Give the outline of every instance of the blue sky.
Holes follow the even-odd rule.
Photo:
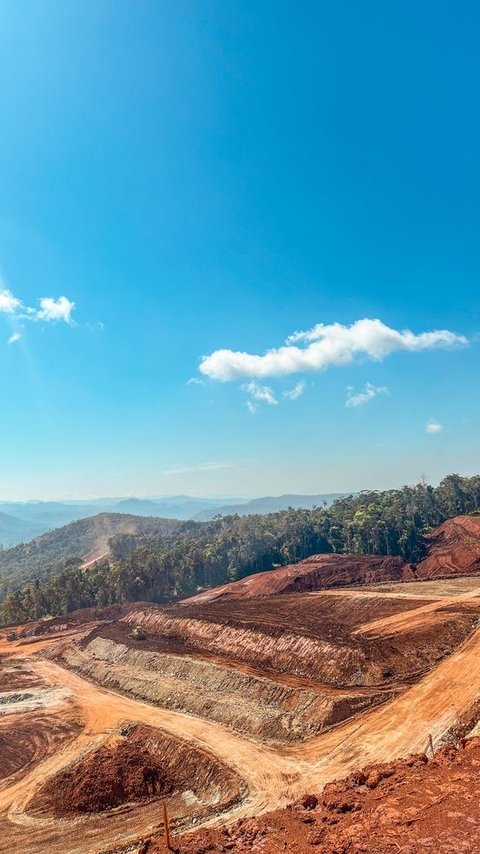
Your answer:
[[[313,2],[225,0],[110,0],[13,0],[0,4],[0,273],[0,340],[2,387],[0,498],[179,493],[229,495],[332,491],[395,486],[426,475],[433,483],[450,471],[479,472],[479,244],[480,146],[478,4],[465,2]]]

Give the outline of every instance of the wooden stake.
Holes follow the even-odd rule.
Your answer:
[[[163,806],[164,830],[165,839],[166,843],[167,850],[171,851],[170,846],[170,839],[168,819],[167,806],[166,801],[164,801]]]
[[[429,746],[432,754],[432,758],[434,755],[434,748],[432,736],[430,733],[428,737],[429,739]]]

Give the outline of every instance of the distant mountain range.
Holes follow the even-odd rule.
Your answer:
[[[242,515],[271,513],[291,507],[298,508],[308,508],[325,503],[329,506],[336,498],[342,497],[342,492],[316,495],[286,495],[253,499],[192,497],[184,495],[149,498],[120,497],[116,498],[101,498],[89,501],[68,501],[60,502],[48,501],[6,502],[0,503],[0,546],[7,548],[27,542],[40,535],[78,520],[92,517],[100,513],[116,513],[184,520],[208,521],[217,515],[237,514]]]
[[[316,506],[329,506],[337,499],[344,497],[345,493],[330,493],[328,494],[310,495],[288,494],[277,496],[269,496],[250,500],[237,504],[230,504],[202,510],[193,517],[197,521],[209,521],[217,515],[225,516],[234,514],[243,515],[258,514],[263,515],[281,511],[289,508],[300,509],[311,509]]]

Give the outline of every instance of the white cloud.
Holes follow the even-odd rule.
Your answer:
[[[293,333],[281,347],[268,350],[261,355],[227,349],[218,350],[202,358],[199,368],[202,374],[218,381],[230,381],[242,378],[260,378],[323,370],[329,367],[348,365],[360,357],[381,360],[393,352],[400,351],[419,352],[436,348],[449,348],[467,345],[469,340],[464,336],[456,334],[448,330],[436,330],[415,334],[409,330],[400,331],[389,327],[378,319],[361,319],[348,326],[338,323],[318,324],[309,331]]]
[[[425,429],[427,434],[438,434],[444,431],[444,426],[438,422],[434,419],[430,419],[427,423]]]
[[[299,381],[291,390],[283,391],[283,396],[291,400],[295,400],[299,398],[303,393],[306,387],[306,381]]]
[[[163,471],[162,475],[180,475],[194,473],[201,473],[222,470],[234,467],[234,463],[230,461],[211,461],[194,465],[180,465]]]
[[[19,332],[16,332],[12,333],[8,340],[8,344],[10,345],[14,343],[19,341],[21,339],[21,335]]]
[[[270,405],[277,405],[278,402],[273,391],[270,387],[260,385],[254,381],[252,381],[242,386],[242,389],[252,396],[255,400],[266,403]]]
[[[259,407],[250,400],[248,400],[245,405],[247,408],[250,414],[252,414],[252,415],[256,413]]]
[[[196,377],[192,377],[187,381],[187,385],[200,385],[200,386],[204,385],[204,381],[203,380]]]
[[[40,309],[37,313],[37,318],[48,322],[63,321],[69,324],[73,323],[71,315],[76,303],[71,301],[64,296],[61,296],[57,299],[47,297],[43,297],[39,300],[40,304]]]
[[[379,387],[367,382],[365,385],[363,390],[357,393],[354,393],[354,389],[350,386],[347,390],[347,398],[345,404],[347,408],[363,406],[379,395],[388,393],[388,387]]]
[[[7,314],[13,314],[19,310],[22,306],[21,301],[14,296],[8,289],[0,289],[0,312]]]

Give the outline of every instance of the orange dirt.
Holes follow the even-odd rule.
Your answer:
[[[267,572],[253,574],[237,581],[204,591],[186,600],[182,604],[201,604],[227,599],[240,599],[289,593],[322,590],[348,586],[417,580],[473,573],[480,573],[480,515],[474,516],[459,516],[447,521],[426,537],[428,556],[416,566],[398,557],[394,557],[348,554],[321,554],[312,556],[300,562]]]
[[[185,604],[204,603],[227,598],[247,598],[294,592],[305,592],[331,588],[386,581],[406,581],[415,578],[412,565],[398,557],[328,554],[318,554],[298,563],[289,565],[269,572],[256,573],[245,578],[201,593],[184,601]]]
[[[447,521],[427,537],[428,543],[428,557],[417,565],[418,578],[433,578],[443,576],[480,572],[480,515],[478,516],[460,516]]]
[[[480,838],[480,804],[477,794],[480,759],[480,738],[462,743],[459,750],[450,744],[443,747],[429,762],[425,754],[418,754],[395,762],[367,767],[338,782],[328,784],[321,795],[305,795],[290,807],[263,816],[241,821],[226,830],[207,830],[174,838],[173,846],[179,854],[201,854],[219,852],[277,854],[281,851],[309,854],[313,851],[323,854],[392,854],[399,851],[403,854],[448,854],[477,851]],[[166,854],[163,838],[158,837],[142,847],[145,854]]]
[[[303,854],[313,846],[324,854],[361,854],[472,852],[478,830],[478,808],[471,770],[480,768],[480,746],[428,764],[397,765],[391,775],[374,769],[369,786],[357,776],[354,787],[343,783],[325,791],[320,807],[284,809],[287,804],[365,766],[394,761],[426,750],[429,732],[436,750],[453,733],[457,738],[478,728],[480,689],[480,579],[470,578],[334,590],[163,607],[140,604],[88,611],[23,627],[16,641],[0,637],[0,673],[26,681],[25,690],[44,696],[42,709],[12,708],[4,695],[0,734],[22,732],[30,743],[47,720],[52,726],[45,751],[30,757],[31,749],[20,742],[7,748],[13,761],[0,785],[0,854],[95,854],[138,850],[141,840],[157,836],[162,820],[158,795],[138,793],[138,773],[152,757],[161,757],[162,779],[173,788],[168,799],[174,845],[183,854],[220,850],[268,854],[288,850]],[[125,732],[138,734],[137,753],[125,797],[98,812],[82,812],[85,800],[69,813],[68,792],[88,795],[89,773],[95,791],[121,777],[131,752],[121,745]],[[346,696],[354,699],[347,716],[326,716],[323,727],[311,730],[320,703],[345,705]],[[139,623],[148,637],[142,642],[128,637]],[[63,728],[68,737],[56,742],[53,733]],[[350,797],[358,798],[360,808],[349,809]]]

